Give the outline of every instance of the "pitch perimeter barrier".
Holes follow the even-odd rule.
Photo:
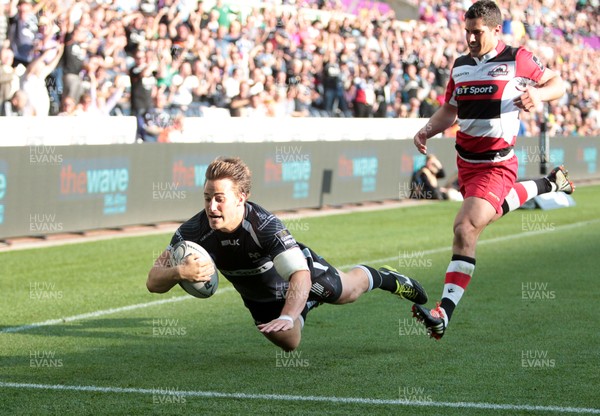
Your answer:
[[[342,141],[309,142],[125,144],[88,146],[82,145],[63,146],[37,145],[0,148],[0,239],[22,236],[32,236],[187,219],[203,207],[203,184],[206,167],[216,156],[233,155],[242,157],[253,171],[252,199],[273,210],[286,210],[371,201],[409,198],[411,173],[424,163],[424,156],[417,152],[411,140]],[[597,159],[600,137],[551,138],[550,165],[566,164],[574,179],[598,178]],[[536,138],[521,138],[516,152],[521,162],[519,174],[522,178],[539,176],[539,146]],[[453,139],[431,139],[428,144],[430,151],[439,157],[449,176],[455,173],[455,155]],[[323,174],[328,170],[329,193],[321,195]]]

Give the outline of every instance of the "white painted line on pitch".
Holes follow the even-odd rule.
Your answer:
[[[491,244],[499,242],[508,241],[519,238],[541,235],[546,234],[550,232],[563,231],[590,225],[600,222],[600,218],[599,219],[591,220],[573,223],[555,227],[552,229],[546,229],[529,231],[492,238],[489,239],[479,240],[477,244],[482,245]],[[439,253],[451,250],[451,247],[441,247],[423,251],[416,251],[414,252],[420,256],[422,256]],[[394,257],[389,257],[371,260],[372,263],[383,263],[399,259],[399,256],[392,256]],[[356,263],[338,267],[341,269],[347,269],[356,265],[358,263]]]
[[[53,385],[28,383],[0,382],[0,387],[9,388],[68,391],[103,393],[125,393],[149,395],[167,395],[177,397],[192,397],[238,399],[267,400],[305,402],[318,402],[371,405],[390,405],[424,407],[455,408],[464,408],[507,411],[535,411],[583,414],[600,414],[600,409],[590,408],[532,405],[522,405],[487,403],[467,402],[414,401],[395,399],[380,399],[349,397],[323,396],[305,396],[278,394],[227,393],[206,391],[183,391],[154,389],[110,387],[71,385]]]
[[[21,326],[5,328],[0,331],[0,333],[14,333],[45,326],[48,326],[92,318],[127,311],[139,309],[154,306],[182,301],[195,298],[193,296],[187,295],[183,296],[175,297],[138,304],[131,305],[92,312],[82,314],[63,318],[49,320],[45,321]],[[226,287],[217,291],[213,296],[221,293],[233,290],[233,287]]]
[[[171,303],[194,298],[190,296],[177,297],[121,307],[87,313],[59,319],[55,319],[16,327],[11,327],[0,330],[0,333],[11,333],[23,331],[39,327],[53,325],[106,315],[158,305],[167,303]],[[600,222],[600,218],[595,220],[585,221],[559,226],[553,229],[549,229],[534,231],[528,231],[479,241],[477,245],[490,244],[525,237],[543,234],[550,232],[567,230]],[[424,251],[419,251],[419,255],[429,255],[451,250],[451,247],[442,247]],[[384,263],[394,260],[398,260],[398,256],[384,258],[371,260],[369,261],[373,263]],[[348,269],[361,262],[351,264],[338,267],[341,269]],[[215,295],[224,291],[233,290],[232,286],[216,291]]]

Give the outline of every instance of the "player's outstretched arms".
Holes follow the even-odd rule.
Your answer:
[[[414,137],[413,141],[418,151],[423,154],[427,154],[426,140],[430,138],[452,126],[456,119],[457,115],[457,108],[445,102],[433,115],[422,129],[420,129]]]
[[[306,304],[312,284],[309,270],[300,270],[293,273],[290,278],[290,285],[286,295],[286,301],[279,317],[265,324],[258,325],[258,329],[263,333],[267,333],[285,331],[291,330],[300,315]]]
[[[168,291],[182,280],[188,280],[194,282],[207,281],[211,281],[211,276],[214,272],[214,268],[210,260],[203,260],[197,255],[186,257],[182,264],[175,266],[170,266],[170,252],[166,249],[155,261],[154,266],[149,270],[146,286],[150,292],[159,293],[164,293]]]

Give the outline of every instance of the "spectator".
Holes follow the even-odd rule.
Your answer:
[[[0,48],[2,48],[5,42],[8,30],[8,19],[6,14],[7,10],[7,5],[3,2],[0,6]]]
[[[415,172],[413,174],[411,181],[411,189],[410,198],[415,199],[433,199],[437,200],[448,199],[447,189],[439,186],[438,179],[441,179],[445,177],[445,173],[441,163],[434,154],[427,154],[425,165]]]
[[[79,101],[84,91],[82,80],[82,72],[86,61],[88,46],[89,48],[88,39],[89,32],[83,25],[77,25],[73,32],[67,34],[65,38],[65,46],[62,64],[63,72],[63,94],[71,96],[75,101]]]
[[[432,88],[429,92],[428,96],[424,101],[420,103],[419,112],[419,117],[423,118],[427,118],[431,117],[440,106],[440,103],[438,99],[438,94],[436,89]]]
[[[391,99],[392,95],[391,86],[389,82],[389,78],[386,72],[380,72],[379,76],[374,86],[375,102],[374,111],[373,115],[377,118],[384,118],[388,116],[388,108],[391,103]]]
[[[246,110],[250,104],[250,86],[247,81],[242,81],[239,86],[239,94],[231,99],[231,102],[229,107],[230,111],[230,115],[233,117],[242,117],[246,116]]]
[[[171,112],[166,108],[167,102],[166,95],[161,91],[154,96],[154,105],[146,111],[143,115],[138,118],[140,124],[138,126],[138,138],[145,142],[157,142],[166,129],[173,124]]]
[[[330,51],[327,56],[328,57],[324,64],[322,77],[323,81],[324,111],[329,115],[333,117],[336,113],[335,110],[339,109],[343,114],[347,114],[349,110],[344,91],[344,83],[343,74],[340,67],[336,53],[334,51]]]
[[[57,116],[71,116],[76,115],[77,104],[75,100],[71,96],[67,95],[63,95],[60,105],[59,114],[58,112]]]
[[[38,31],[38,22],[36,14],[42,6],[43,2],[38,3],[38,5],[34,7],[31,0],[11,0],[9,8],[9,27],[8,36],[14,55],[14,66],[21,64],[27,66],[34,58],[34,48],[35,38]]]
[[[20,80],[16,68],[13,67],[14,58],[14,54],[10,48],[2,48],[0,51],[0,103],[3,103],[13,97],[15,93],[19,88]]]
[[[313,3],[288,2],[284,13],[269,3],[239,15],[231,12],[226,3],[162,0],[119,0],[112,2],[89,0],[62,2],[55,0],[6,0],[6,16],[10,16],[9,49],[25,52],[22,69],[40,53],[51,48],[68,33],[63,65],[57,67],[47,82],[52,103],[59,103],[60,94],[81,95],[80,85],[87,83],[86,64],[96,56],[102,57],[102,69],[97,69],[98,87],[97,101],[109,99],[108,85],[118,76],[127,74],[132,67],[140,69],[135,57],[139,49],[145,52],[147,65],[154,68],[139,79],[132,75],[132,87],[127,96],[133,111],[143,113],[152,104],[153,84],[169,89],[179,69],[178,60],[189,63],[200,85],[192,90],[193,104],[229,108],[241,82],[250,82],[254,94],[265,88],[277,102],[286,98],[295,100],[295,115],[322,116],[352,116],[349,109],[356,87],[352,82],[359,74],[359,66],[377,68],[371,75],[375,88],[374,112],[376,117],[414,115],[414,108],[419,108],[419,116],[426,117],[431,111],[430,90],[446,86],[453,59],[465,52],[464,36],[460,26],[465,7],[459,2],[423,0],[420,4],[422,20],[404,21],[364,8],[351,17],[337,2],[322,2],[322,11],[329,20],[315,21],[301,8],[317,6]],[[599,32],[596,11],[589,3],[579,2],[577,9],[558,2],[544,4],[498,0],[504,14],[505,36],[528,45],[554,69],[561,70],[570,93],[550,109],[555,121],[552,133],[566,135],[591,131],[589,127],[581,128],[600,99],[597,91],[599,50],[592,37]],[[525,122],[527,135],[535,135],[539,128],[539,115],[533,114]],[[77,31],[87,34],[79,40],[87,48],[70,52]],[[70,82],[63,87],[61,69],[68,68]],[[173,93],[168,104],[181,104],[182,95]],[[397,90],[405,94],[400,101],[395,98]],[[280,91],[276,94],[269,88],[274,83]],[[414,96],[420,101],[419,105],[409,100]],[[19,60],[13,58],[13,66],[18,66]],[[78,52],[76,63],[70,60]],[[20,17],[23,25],[14,24]],[[380,81],[383,72],[387,81]]]
[[[156,93],[157,80],[154,74],[158,67],[156,63],[149,62],[148,55],[151,57],[152,53],[148,54],[143,50],[137,50],[134,56],[135,60],[133,66],[130,70],[131,88],[130,98],[131,108],[131,115],[138,117],[142,117],[146,113],[153,107],[152,98]]]
[[[158,137],[158,142],[163,143],[178,142],[182,142],[182,134],[184,126],[184,121],[185,117],[183,113],[178,113],[172,117],[171,122],[167,126],[163,128]]]
[[[25,112],[28,101],[27,96],[25,92],[21,90],[17,90],[10,99],[3,102],[0,111],[0,116],[22,116],[27,114]]]
[[[26,112],[28,114],[40,116],[48,116],[50,107],[50,98],[46,84],[46,79],[59,63],[65,46],[61,44],[55,49],[48,49],[42,53],[29,64],[21,80],[21,88],[26,94],[28,98],[28,104]]]
[[[375,86],[373,80],[366,66],[362,65],[359,68],[359,74],[354,80],[354,86],[355,90],[353,103],[354,117],[361,118],[368,118],[372,116],[373,110],[373,106],[375,103]]]

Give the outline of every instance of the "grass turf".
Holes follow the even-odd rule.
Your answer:
[[[146,293],[145,277],[153,261],[171,238],[167,235],[136,237],[28,250],[0,253],[1,325],[3,329],[59,318],[176,297],[177,301],[14,332],[0,334],[1,383],[132,388],[128,391],[76,391],[0,386],[0,408],[3,414],[340,414],[408,414],[415,415],[548,414],[553,409],[517,406],[557,406],[556,413],[565,413],[567,407],[600,408],[596,389],[600,385],[597,323],[600,315],[594,307],[597,249],[600,245],[599,187],[581,187],[575,195],[577,207],[550,211],[517,210],[486,229],[478,246],[476,275],[454,316],[446,336],[439,343],[429,339],[410,317],[410,304],[377,289],[348,306],[323,305],[309,314],[300,348],[292,354],[280,352],[254,329],[251,319],[234,289],[222,278],[217,294],[209,300],[195,300],[177,289],[163,296]],[[422,206],[287,221],[293,234],[336,266],[344,267],[363,262],[377,267],[387,263],[420,280],[429,291],[432,306],[441,292],[444,272],[449,259],[452,221],[459,204],[440,203]],[[299,397],[362,398],[363,402],[303,401],[280,395]],[[456,407],[459,402],[510,405],[503,408]],[[177,391],[226,393],[226,397],[184,396]],[[386,401],[421,401],[421,405]],[[257,397],[234,397],[238,392]]]

